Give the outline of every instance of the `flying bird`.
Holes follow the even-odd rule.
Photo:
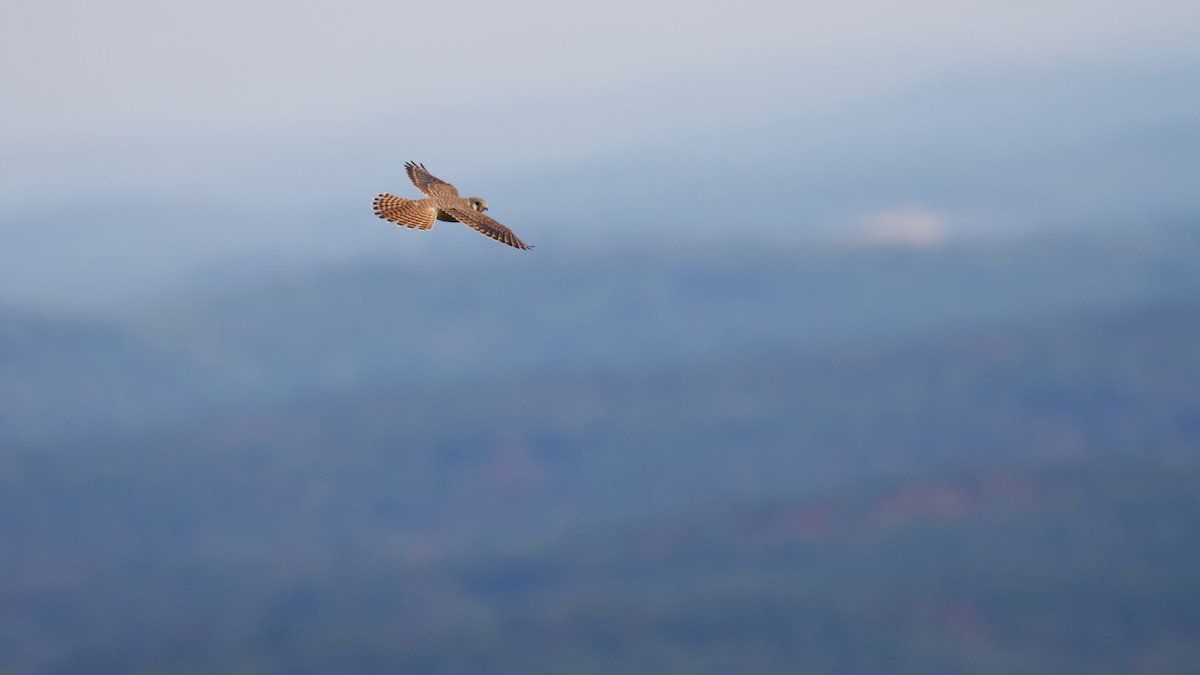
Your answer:
[[[488,209],[487,201],[478,197],[461,197],[454,186],[431,175],[422,163],[407,162],[404,167],[410,179],[420,192],[427,196],[423,199],[411,200],[384,193],[377,195],[373,202],[373,209],[376,216],[400,226],[425,230],[432,229],[436,220],[462,223],[491,238],[516,248],[526,250],[533,248],[520,240],[510,229],[483,213]]]

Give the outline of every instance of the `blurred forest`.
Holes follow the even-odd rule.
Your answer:
[[[548,251],[487,266],[369,264],[216,285],[108,315],[62,316],[11,306],[0,314],[0,673],[791,673],[1198,672],[1200,660],[1200,229],[1182,225],[975,239],[930,247],[708,247],[615,251],[557,261]]]

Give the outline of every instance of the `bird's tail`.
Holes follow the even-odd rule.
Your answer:
[[[404,199],[387,193],[383,193],[376,196],[372,205],[375,216],[404,227],[426,230],[433,228],[437,213],[437,209],[427,199],[417,200]]]

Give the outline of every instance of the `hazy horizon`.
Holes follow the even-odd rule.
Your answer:
[[[765,241],[869,238],[889,221],[954,236],[1045,228],[1108,227],[1195,216],[1194,186],[1200,179],[1200,90],[1189,85],[1200,59],[1193,37],[1200,15],[1193,3],[988,3],[967,7],[931,0],[901,9],[878,1],[837,8],[760,2],[732,14],[716,5],[691,6],[682,13],[670,2],[606,5],[583,13],[533,1],[506,10],[471,1],[420,8],[359,1],[327,12],[316,5],[239,4],[236,14],[135,2],[97,12],[84,2],[6,9],[3,49],[10,61],[28,64],[0,74],[10,99],[0,116],[0,302],[86,309],[169,290],[224,269],[291,268],[352,262],[363,257],[425,258],[510,254],[442,224],[433,234],[398,232],[369,215],[369,198],[379,191],[414,194],[401,169],[405,160],[423,161],[438,176],[488,198],[494,215],[540,249],[532,255],[678,239]]]

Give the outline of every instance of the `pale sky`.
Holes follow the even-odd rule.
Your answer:
[[[681,78],[726,82],[768,74],[781,89],[809,85],[819,94],[831,71],[843,69],[858,82],[841,82],[841,87],[876,86],[891,79],[979,65],[1030,64],[1125,53],[1171,57],[1181,52],[1198,53],[1200,4],[1191,0],[1092,1],[1014,0],[975,2],[960,0],[774,2],[761,0],[738,2],[635,0],[575,3],[556,0],[397,2],[354,0],[335,2],[242,0],[192,3],[135,0],[46,2],[7,3],[0,13],[0,87],[7,99],[0,111],[0,143],[17,147],[128,136],[237,133],[308,137],[353,125],[481,106],[534,107],[544,98],[599,95]]]

